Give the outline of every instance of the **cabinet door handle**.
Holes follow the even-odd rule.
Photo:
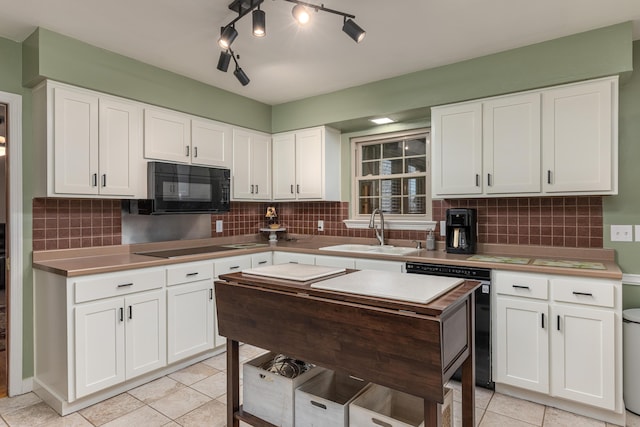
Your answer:
[[[121,284],[117,285],[118,288],[122,288],[126,287],[133,286],[134,283],[132,282],[133,283],[129,283]]]
[[[545,327],[545,314],[543,313],[541,313],[541,326],[543,330]]]
[[[475,177],[475,184],[477,188],[479,185],[479,174],[476,174]]]
[[[560,323],[561,319],[559,314],[557,317],[557,330],[559,331],[561,330]]]
[[[547,173],[547,183],[550,184],[551,184],[551,170],[548,170]]]
[[[95,173],[93,174],[92,175],[92,186],[95,187],[97,186],[97,174]]]
[[[521,289],[525,289],[529,290],[530,289],[529,286],[523,285],[517,285],[515,284],[511,286],[514,288]]]
[[[199,274],[198,272],[194,272],[190,273],[188,273],[187,272],[186,277],[191,277],[195,276]]]
[[[575,295],[586,296],[593,296],[592,293],[584,292],[573,291],[574,296]]]
[[[256,184],[256,189],[255,193],[258,194],[259,192],[259,185]]]
[[[254,194],[254,186],[252,183],[251,188],[251,192],[250,190],[251,194]]]
[[[238,269],[241,267],[239,266],[232,266],[228,268],[231,270]]]
[[[298,183],[296,186],[296,190],[299,195],[300,192],[300,186]]]
[[[298,262],[296,261],[289,261],[290,264],[298,264]]]
[[[198,157],[198,153],[197,146],[193,148],[194,156],[194,158],[197,158]]]
[[[491,183],[491,174],[487,174],[487,185],[489,186],[493,185]]]
[[[132,319],[132,307],[130,304],[129,309],[129,314],[128,318],[131,319]]]
[[[209,296],[209,300],[213,300],[213,290],[214,289],[210,288]]]
[[[186,157],[189,157],[190,152],[189,147],[190,146],[186,146]]]
[[[119,310],[120,314],[120,322],[123,322],[124,318],[124,308],[122,307],[121,306]]]
[[[392,424],[386,422],[378,419],[376,418],[371,418],[372,423],[383,427],[392,427]]]
[[[291,194],[294,194],[294,186],[292,183],[290,187]]]
[[[102,177],[102,187],[106,187],[106,174],[103,174]]]

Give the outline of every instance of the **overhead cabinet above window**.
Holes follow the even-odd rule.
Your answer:
[[[552,195],[617,194],[617,156],[618,78],[612,77],[546,89],[432,108],[433,160],[433,196],[446,198],[467,197],[479,197]]]

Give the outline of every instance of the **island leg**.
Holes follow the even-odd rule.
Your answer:
[[[469,313],[468,322],[468,331],[469,355],[463,363],[462,368],[462,422],[463,427],[475,427],[475,294],[471,293],[468,300]]]
[[[227,339],[227,421],[227,427],[239,427],[239,420],[234,417],[235,413],[239,411],[240,407],[239,390],[239,379],[240,375],[239,368],[239,345],[238,341]]]
[[[436,402],[425,399],[424,402],[425,426],[434,426],[441,427],[442,423],[441,409],[441,405]]]

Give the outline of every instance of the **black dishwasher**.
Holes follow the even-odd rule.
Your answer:
[[[475,328],[476,372],[476,385],[493,390],[496,386],[492,380],[491,369],[491,316],[490,303],[491,269],[415,262],[406,262],[406,273],[459,278],[479,281],[482,285],[475,291]],[[461,374],[459,369],[452,378],[459,379]]]

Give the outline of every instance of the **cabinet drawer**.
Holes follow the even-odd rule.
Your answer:
[[[543,276],[530,274],[514,273],[496,272],[495,277],[496,292],[500,294],[539,299],[548,299],[548,279]]]
[[[591,279],[580,279],[569,278],[565,279],[552,279],[551,286],[554,301],[561,302],[578,303],[576,304],[610,307],[614,307],[615,303],[615,292],[614,283],[607,281],[602,281]]]
[[[248,256],[242,256],[226,258],[223,258],[215,261],[215,272],[216,278],[222,274],[223,274],[241,271],[245,269],[251,268],[251,256],[247,255]]]
[[[213,262],[209,261],[205,262],[197,262],[187,263],[169,266],[167,268],[167,284],[168,286],[210,279],[213,279]]]
[[[165,272],[164,268],[156,268],[152,269],[136,270],[96,275],[79,278],[74,281],[75,295],[75,303],[80,303],[88,301],[133,293],[163,287],[165,283]]]
[[[263,266],[272,265],[273,261],[272,252],[264,252],[266,253],[261,253],[252,255],[251,258],[251,267],[254,268]]]

